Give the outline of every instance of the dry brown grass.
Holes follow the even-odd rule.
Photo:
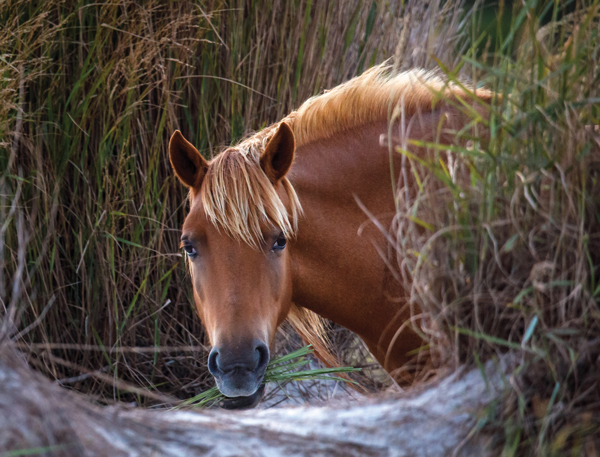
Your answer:
[[[457,146],[452,149],[441,146],[429,147],[422,162],[406,154],[406,162],[421,184],[399,192],[399,209],[395,225],[397,275],[402,277],[414,310],[414,323],[429,343],[423,375],[424,379],[444,367],[478,363],[511,352],[519,365],[507,378],[506,398],[482,412],[479,426],[497,430],[497,451],[503,455],[597,455],[600,449],[600,176],[599,92],[600,4],[594,2],[541,28],[535,9],[523,20],[521,37],[510,44],[508,55],[495,54],[486,62],[477,59],[473,48],[462,71],[475,75],[503,97],[490,108],[489,121],[481,119],[457,135]],[[490,132],[489,142],[477,141],[477,129]],[[447,69],[448,77],[453,80],[453,70]]]

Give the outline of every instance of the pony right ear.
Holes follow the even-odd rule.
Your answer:
[[[208,163],[200,154],[194,146],[185,139],[179,130],[176,130],[171,137],[169,145],[169,156],[172,167],[176,175],[179,179],[186,187],[199,188],[208,167]]]

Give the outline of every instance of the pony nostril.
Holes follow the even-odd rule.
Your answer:
[[[208,359],[208,369],[210,373],[214,376],[215,376],[221,372],[218,365],[218,357],[219,353],[217,349],[213,348],[210,353]]]
[[[270,356],[268,347],[263,343],[259,343],[255,349],[258,356],[258,360],[256,365],[253,371],[261,371],[265,369],[269,361]]]
[[[269,361],[269,349],[263,342],[256,342],[254,345],[254,350],[251,350],[252,346],[248,345],[245,349],[234,351],[222,346],[221,348],[213,347],[208,357],[208,370],[215,378],[219,378],[230,375],[242,375],[246,373],[263,374]],[[223,352],[219,351],[223,348]]]

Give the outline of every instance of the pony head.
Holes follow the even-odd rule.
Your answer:
[[[196,309],[205,327],[212,346],[208,361],[208,367],[222,393],[228,397],[250,397],[249,404],[261,399],[261,385],[270,356],[269,350],[278,327],[288,315],[291,305],[291,276],[288,244],[294,237],[301,208],[294,190],[286,177],[294,157],[295,144],[293,132],[286,123],[280,123],[264,130],[235,147],[228,148],[209,162],[177,131],[171,136],[169,154],[172,167],[179,180],[190,189],[190,211],[185,220],[182,232],[182,247],[186,252],[192,280]],[[248,407],[247,402],[237,402]]]

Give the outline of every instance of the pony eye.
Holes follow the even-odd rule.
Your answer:
[[[182,246],[188,256],[191,257],[193,257],[197,255],[197,252],[195,248],[190,244],[186,244]]]
[[[287,241],[282,232],[278,237],[273,246],[272,245],[272,250],[275,251],[283,250],[285,248]]]

